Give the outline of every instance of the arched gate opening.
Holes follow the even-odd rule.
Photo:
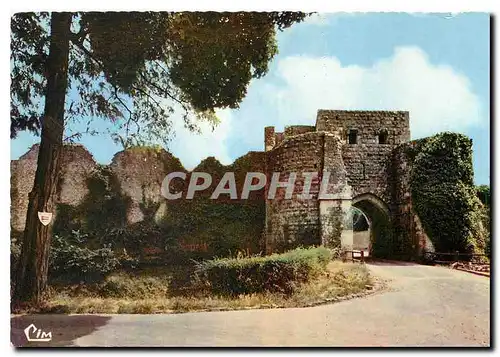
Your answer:
[[[392,234],[392,230],[389,210],[386,204],[375,195],[366,193],[355,197],[352,201],[351,212],[353,232],[353,249],[365,251],[365,255],[382,258],[386,258],[390,257],[393,250]]]

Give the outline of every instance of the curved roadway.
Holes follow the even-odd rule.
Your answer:
[[[434,267],[403,263],[370,263],[369,268],[372,274],[388,281],[388,289],[369,296],[317,307],[303,308],[190,313],[166,315],[75,315],[71,316],[51,315],[13,317],[13,342],[18,345],[23,343],[22,329],[31,322],[45,331],[52,331],[54,341],[37,344],[41,346],[52,345],[97,346],[333,346],[490,346],[490,278],[440,267]]]

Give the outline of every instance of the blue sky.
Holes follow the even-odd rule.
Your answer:
[[[473,138],[475,178],[476,184],[489,184],[490,157],[489,88],[490,75],[489,30],[489,14],[467,13],[457,15],[388,13],[348,14],[318,14],[305,22],[294,26],[278,35],[279,55],[273,59],[268,75],[251,83],[247,96],[237,110],[218,110],[221,123],[214,131],[202,124],[203,135],[191,133],[183,129],[180,118],[174,117],[176,134],[168,148],[189,168],[193,168],[205,157],[214,156],[227,165],[250,150],[263,150],[263,134],[265,126],[274,125],[279,132],[285,125],[302,124],[315,124],[317,109],[409,110],[412,138],[420,138],[445,130],[463,133]],[[92,153],[98,162],[109,163],[115,153],[121,150],[107,135],[83,137],[82,142]],[[39,139],[23,132],[17,139],[11,141],[11,159],[17,158]],[[103,130],[108,124],[102,122],[96,125]]]

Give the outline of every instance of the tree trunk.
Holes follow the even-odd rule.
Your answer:
[[[52,229],[52,222],[45,226],[39,221],[38,212],[46,212],[55,213],[54,199],[56,191],[64,129],[64,106],[68,81],[69,38],[72,13],[59,13],[53,12],[51,19],[51,32],[49,53],[46,70],[47,78],[44,113],[34,186],[29,195],[29,202],[20,258],[17,268],[13,298],[13,303],[26,302],[40,303],[47,285],[49,253]]]

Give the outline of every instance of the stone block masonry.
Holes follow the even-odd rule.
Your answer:
[[[336,193],[335,198],[328,200],[319,200],[317,194],[307,201],[296,200],[291,202],[267,201],[266,230],[266,246],[268,252],[305,244],[324,244],[351,250],[353,242],[352,225],[348,223],[351,204],[361,209],[369,218],[372,226],[376,226],[376,221],[385,220],[384,225],[392,228],[396,214],[403,203],[404,197],[395,191],[403,187],[400,180],[406,180],[407,171],[398,171],[400,163],[394,160],[394,149],[410,140],[409,113],[404,111],[365,111],[319,110],[315,126],[294,126],[286,127],[284,133],[277,133],[273,127],[265,127],[265,149],[267,153],[267,171],[317,171],[331,174],[330,182]],[[374,231],[372,239],[384,240],[383,233]]]

